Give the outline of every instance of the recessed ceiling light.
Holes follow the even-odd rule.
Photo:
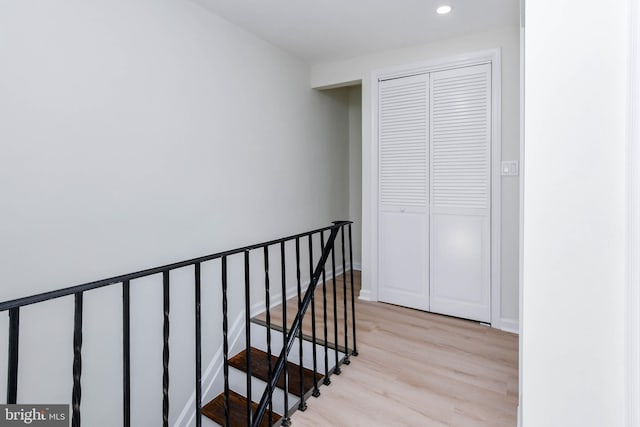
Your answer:
[[[452,7],[448,5],[444,5],[437,8],[436,11],[438,14],[442,15],[450,13],[452,9]]]

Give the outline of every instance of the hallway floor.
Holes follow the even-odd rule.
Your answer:
[[[356,301],[358,350],[360,355],[348,366],[343,366],[341,375],[331,377],[332,385],[321,387],[322,396],[317,399],[311,398],[306,412],[297,411],[292,417],[292,424],[298,427],[333,426],[413,426],[417,427],[446,426],[470,427],[474,426],[511,427],[516,426],[518,393],[518,336],[473,322],[419,311],[382,303]],[[359,274],[356,274],[356,288],[359,288]]]

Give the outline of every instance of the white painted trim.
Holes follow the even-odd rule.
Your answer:
[[[202,396],[205,397],[221,374],[222,368],[223,351],[221,346],[213,356],[202,376]],[[184,427],[191,426],[195,418],[195,390],[191,394],[174,424],[174,427]],[[230,351],[234,354],[239,351],[236,347],[240,338],[243,334],[244,328],[244,310],[237,317],[229,330],[229,344]]]
[[[493,328],[501,328],[501,223],[501,188],[502,178],[501,174],[502,142],[502,119],[501,102],[502,96],[501,57],[500,50],[496,49],[491,60],[492,68],[492,152],[491,181],[492,190],[491,195],[491,307],[491,323]]]
[[[629,1],[629,74],[628,85],[629,101],[628,105],[627,150],[627,233],[628,239],[627,248],[626,325],[626,388],[627,426],[640,426],[640,74],[640,47],[638,41],[640,34],[640,7],[636,1]]]
[[[379,108],[379,77],[378,72],[373,71],[371,75],[370,90],[370,104],[371,108],[369,112],[370,116],[371,133],[370,146],[370,177],[369,184],[371,188],[369,203],[369,210],[371,218],[369,233],[370,248],[364,247],[364,238],[362,251],[368,250],[371,256],[370,261],[371,267],[369,272],[370,278],[370,285],[367,291],[368,301],[379,301],[378,295],[379,273],[379,205],[378,201],[379,195],[379,116],[378,112]],[[366,201],[364,199],[365,193],[363,188],[363,207]],[[364,228],[362,232],[364,235]]]
[[[376,91],[371,93],[377,95],[377,86],[380,79],[389,79],[452,69],[492,62],[495,58],[500,56],[500,48],[490,49],[440,58],[433,59],[416,63],[402,65],[382,68],[372,72],[372,86],[376,86]]]
[[[510,319],[502,318],[500,323],[501,325],[500,329],[503,331],[512,333],[517,334],[519,334],[519,324],[518,320],[514,319]]]
[[[359,295],[358,299],[360,300],[367,301],[375,301],[372,297],[371,293],[369,290],[365,289],[362,288]]]
[[[501,53],[500,48],[495,48],[412,64],[390,67],[373,71],[371,75],[371,131],[373,148],[371,150],[371,199],[369,200],[372,220],[370,229],[372,262],[375,266],[370,273],[371,277],[370,293],[361,291],[359,298],[365,300],[378,301],[379,282],[379,265],[378,261],[379,249],[378,230],[379,226],[378,209],[379,186],[378,161],[378,97],[380,80],[407,76],[487,63],[492,63],[492,132],[491,203],[491,317],[492,328],[501,328],[501,262],[500,258],[501,226],[501,173],[500,169],[501,151]]]
[[[524,247],[524,190],[525,186],[524,182],[525,160],[525,41],[526,30],[525,23],[525,0],[520,0],[521,13],[520,18],[520,85],[519,89],[520,95],[520,139],[519,143],[520,165],[519,200],[519,258],[518,295],[519,337],[518,368],[519,372],[518,379],[518,427],[522,427],[523,377],[523,338],[524,332],[523,309]]]

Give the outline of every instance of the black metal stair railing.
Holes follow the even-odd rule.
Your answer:
[[[282,349],[273,370],[270,365],[269,380],[256,410],[249,425],[256,427],[260,426],[265,415],[268,415],[268,425],[272,426],[272,409],[273,391],[283,374],[287,385],[287,359],[297,337],[299,342],[300,394],[300,402],[297,409],[304,411],[306,407],[302,372],[303,366],[303,341],[302,326],[305,315],[310,306],[312,310],[312,330],[313,366],[314,382],[312,395],[318,397],[320,393],[317,387],[317,369],[316,350],[317,340],[315,326],[315,294],[318,283],[322,278],[323,286],[323,304],[325,372],[324,385],[330,385],[329,374],[340,375],[340,364],[349,364],[349,355],[357,356],[355,336],[355,294],[353,282],[353,273],[350,274],[352,314],[353,346],[351,351],[348,346],[349,322],[347,306],[349,297],[347,288],[345,242],[345,227],[348,227],[350,261],[352,265],[351,221],[334,222],[334,226],[329,228],[330,234],[325,245],[324,236],[324,230],[320,231],[322,254],[314,270],[310,260],[311,280],[303,298],[301,297],[300,276],[300,252],[299,238],[296,238],[296,274],[298,289],[298,311],[291,325],[287,331],[285,316],[283,331],[284,341]],[[341,246],[343,279],[344,335],[344,358],[339,361],[339,338],[338,303],[335,252],[335,240],[341,231]],[[335,358],[335,364],[331,373],[328,367],[327,306],[326,291],[326,262],[331,257],[333,292],[333,312],[334,340],[332,345]],[[289,425],[289,416],[287,402],[287,388],[285,386],[285,416],[281,425]],[[309,235],[309,254],[312,261],[312,243]],[[270,319],[267,317],[267,331],[271,330]]]
[[[194,370],[195,422],[197,427],[202,427],[203,392],[202,379],[202,263],[218,259],[221,264],[220,288],[221,292],[223,374],[224,378],[224,426],[231,426],[231,413],[229,375],[229,336],[228,305],[229,282],[228,259],[235,255],[244,257],[244,286],[238,286],[244,293],[244,319],[246,354],[246,410],[243,416],[247,425],[258,426],[268,410],[269,426],[273,425],[273,390],[284,372],[285,395],[285,412],[280,424],[288,426],[290,417],[287,391],[300,386],[299,411],[306,408],[304,386],[302,380],[303,350],[302,345],[303,335],[301,327],[307,309],[311,306],[312,317],[313,371],[314,377],[311,395],[318,397],[318,366],[316,346],[324,346],[324,384],[330,384],[329,375],[340,371],[340,364],[348,363],[349,355],[357,355],[356,344],[355,304],[353,270],[349,275],[350,286],[352,339],[348,340],[348,298],[345,241],[345,228],[348,232],[350,263],[353,267],[350,221],[339,221],[330,226],[270,241],[105,279],[0,303],[0,312],[8,312],[9,318],[7,394],[7,404],[17,404],[19,369],[20,312],[22,307],[64,297],[74,297],[72,364],[71,423],[73,427],[81,427],[82,390],[83,302],[86,293],[99,288],[122,286],[122,423],[124,427],[131,427],[131,352],[131,289],[133,280],[160,274],[162,275],[162,373],[162,426],[168,427],[170,406],[170,373],[169,369],[171,324],[170,319],[171,272],[184,267],[194,267],[194,320],[195,352]],[[258,297],[251,295],[250,253],[259,250],[264,250],[265,307],[267,319],[267,347],[269,374],[266,387],[255,412],[252,405],[252,370],[251,301]],[[271,362],[271,294],[269,264],[269,247],[280,245],[283,317],[283,347],[274,366]],[[296,281],[298,311],[291,326],[287,329],[286,316],[287,295],[285,248],[287,241],[295,245]],[[340,232],[341,238],[342,269],[343,273],[344,347],[339,350],[336,281],[335,240]],[[333,307],[334,335],[332,344],[328,345],[327,314],[327,290],[326,263],[330,257],[332,261],[331,270],[333,274]],[[289,374],[286,369],[289,354],[297,337],[299,341],[300,384],[289,384]],[[310,282],[303,298],[301,282],[301,239],[308,239]],[[324,324],[323,342],[316,332],[316,303],[314,293],[322,278],[322,317]],[[313,237],[319,238],[321,256],[314,268]],[[328,356],[330,351],[335,352],[335,367],[329,371]],[[338,351],[346,356],[338,361]],[[331,232],[325,243],[325,232]]]

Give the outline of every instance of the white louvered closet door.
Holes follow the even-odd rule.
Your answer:
[[[430,305],[433,312],[486,322],[491,322],[490,230],[491,182],[491,64],[486,64],[452,70],[430,73],[431,111],[430,136],[431,141],[430,248]]]
[[[429,205],[428,201],[429,187],[428,127],[429,105],[429,83],[428,74],[380,81],[379,98],[379,286],[379,300],[423,310],[429,310]]]

